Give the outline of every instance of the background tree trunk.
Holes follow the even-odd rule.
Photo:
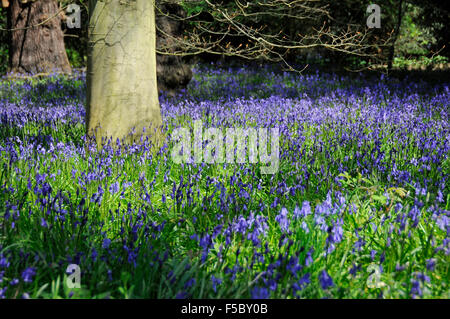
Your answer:
[[[70,73],[71,69],[64,46],[64,38],[61,26],[61,16],[58,14],[59,10],[59,6],[56,0],[47,0],[29,1],[23,4],[21,0],[11,0],[9,4],[9,26],[14,29],[25,29],[11,31],[10,50],[10,72],[17,73],[26,73],[59,72]]]
[[[158,97],[156,70],[156,42],[154,0],[119,0],[105,2],[94,0],[90,0],[89,5],[90,18],[89,25],[88,59],[87,72],[87,101],[86,124],[87,133],[96,137],[97,145],[101,145],[103,137],[112,137],[113,142],[126,137],[128,142],[137,140],[140,136],[154,134],[154,130],[161,128],[162,122]],[[135,129],[135,134],[130,135],[131,129]]]
[[[157,28],[156,35],[156,44],[157,48],[164,47],[171,47],[170,51],[173,52],[182,48],[171,38],[166,35],[167,34],[176,38],[183,38],[184,22],[180,19],[172,19],[173,16],[185,18],[186,14],[181,6],[175,1],[171,2],[160,0],[156,2],[158,10],[156,10],[156,24]],[[186,87],[193,75],[190,67],[185,58],[174,55],[167,55],[157,54],[156,58],[157,64],[157,69],[158,91],[164,91],[169,95],[175,95],[176,90]]]

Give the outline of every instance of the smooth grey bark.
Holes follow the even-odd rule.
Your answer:
[[[125,138],[126,142],[138,141],[141,136],[151,136],[153,141],[157,141],[162,122],[158,97],[156,69],[156,41],[154,0],[89,0],[89,7],[90,16],[89,27],[88,58],[87,73],[87,96],[86,127],[88,135],[95,135],[98,147],[102,144],[102,138],[112,138],[113,144],[118,139]],[[134,133],[130,134],[133,129]]]

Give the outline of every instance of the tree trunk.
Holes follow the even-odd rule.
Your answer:
[[[71,69],[65,49],[63,33],[61,27],[61,17],[58,13],[59,7],[56,0],[41,0],[24,3],[20,0],[11,0],[9,4],[8,16],[9,20],[8,25],[13,29],[19,29],[11,32],[10,49],[10,72],[17,73],[29,73],[33,74],[47,72],[59,72],[70,73]]]
[[[113,144],[118,139],[126,138],[126,142],[138,141],[138,137],[152,135],[152,140],[157,136],[162,123],[158,96],[156,70],[156,42],[154,0],[117,0],[109,1],[89,0],[89,7],[90,16],[89,27],[88,58],[87,73],[87,99],[86,128],[89,135],[95,135],[97,145],[101,146],[103,138],[112,138]],[[135,134],[129,134],[134,129]]]
[[[156,10],[156,44],[157,48],[168,47],[170,52],[174,52],[181,49],[173,38],[182,38],[184,25],[182,19],[187,16],[180,4],[175,1],[171,2],[160,0],[156,2],[158,10]],[[174,95],[178,89],[186,87],[192,77],[192,72],[185,58],[174,55],[170,55],[156,54],[157,68],[158,91],[164,91],[169,95]]]

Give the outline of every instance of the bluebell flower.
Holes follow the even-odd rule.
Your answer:
[[[263,287],[254,287],[251,292],[251,298],[254,299],[269,299],[270,297],[270,293],[268,289]]]
[[[301,217],[305,217],[311,214],[312,213],[310,203],[309,201],[304,201],[302,204],[302,208],[300,214]]]
[[[288,213],[287,209],[283,207],[280,212],[280,214],[275,217],[275,219],[280,225],[282,231],[284,232],[288,232],[289,230],[290,220],[289,222],[288,216],[287,218]]]
[[[439,203],[443,203],[444,202],[444,198],[442,193],[441,190],[438,190],[437,196],[436,199]]]
[[[326,254],[329,254],[335,250],[336,244],[340,243],[342,241],[343,237],[343,219],[339,218],[330,229],[326,242],[327,249]]]
[[[176,299],[186,299],[190,296],[189,295],[187,292],[183,291],[182,292],[178,292],[175,298]]]
[[[420,286],[420,282],[416,280],[412,280],[411,294],[413,298],[421,297],[422,295],[422,291]]]
[[[397,272],[402,271],[406,269],[406,266],[401,266],[401,265],[397,263],[395,269]]]
[[[102,247],[104,249],[108,249],[111,243],[111,240],[109,238],[105,238],[103,242]]]
[[[298,206],[299,205],[296,205],[293,213],[293,217],[297,219],[301,217],[302,217],[301,212]]]
[[[312,253],[313,255],[314,249],[312,248],[307,252],[305,260],[305,264],[306,266],[310,266],[313,262]]]
[[[0,288],[0,299],[5,299],[6,297],[6,293],[7,287],[2,287],[4,288]]]
[[[34,277],[36,273],[36,269],[33,267],[28,267],[30,268],[26,268],[22,273],[22,278],[25,283],[31,283],[33,281],[33,277]]]
[[[296,297],[297,293],[302,290],[309,284],[310,284],[310,274],[308,273],[303,276],[296,282],[293,285],[293,296]]]
[[[361,268],[360,264],[358,267],[356,264],[353,264],[353,265],[349,271],[349,273],[353,276],[355,276],[357,272],[357,270],[358,272]]]
[[[97,259],[98,254],[95,248],[92,249],[91,257],[93,262],[95,262]]]
[[[326,270],[322,270],[319,274],[319,276],[318,276],[321,287],[325,290],[329,288],[329,287],[333,287],[334,285],[332,278],[329,275]]]
[[[205,234],[204,236],[200,238],[199,245],[205,250],[211,246],[212,244],[212,239],[210,235],[209,234]]]
[[[48,225],[44,218],[41,218],[41,224],[40,222],[41,227],[47,228],[48,226]]]
[[[0,268],[8,268],[10,265],[10,263],[7,257],[0,253]]]
[[[192,278],[190,279],[185,283],[184,288],[187,289],[193,286],[194,284],[195,286],[196,280],[195,278]]]
[[[418,273],[417,275],[417,279],[422,281],[423,282],[430,282],[430,277],[423,273]]]
[[[119,182],[116,182],[112,184],[111,185],[109,189],[111,193],[111,194],[115,194],[115,193],[119,192],[120,188],[120,186]]]
[[[211,279],[212,283],[212,285],[214,292],[216,292],[217,286],[221,284],[222,283],[222,279],[218,278],[213,275],[212,275]]]
[[[302,221],[301,227],[306,234],[308,234],[310,232],[309,229],[308,224],[304,221]]]
[[[99,205],[101,204],[103,197],[104,191],[103,189],[99,184],[97,192],[92,195],[91,200],[95,203]]]
[[[384,250],[380,257],[380,263],[383,263],[385,260],[385,255],[386,255]]]
[[[273,291],[277,291],[276,290],[278,286],[277,281],[273,279],[269,279],[271,280],[268,280],[267,285],[269,289],[269,290]]]
[[[435,269],[436,264],[436,260],[435,258],[431,258],[426,260],[426,266],[427,270],[432,271],[436,270]]]
[[[356,248],[356,251],[362,251],[363,248],[366,243],[362,238],[360,238],[355,242],[354,247],[355,250]]]
[[[10,285],[13,286],[17,285],[19,283],[19,279],[15,278],[10,281]]]

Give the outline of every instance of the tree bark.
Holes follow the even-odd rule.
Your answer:
[[[177,44],[171,37],[182,38],[184,25],[182,19],[186,17],[186,14],[180,5],[175,1],[171,2],[160,0],[156,2],[157,8],[155,18],[157,28],[156,35],[156,44],[157,48],[166,47],[171,47],[170,52],[174,52],[181,48]],[[181,88],[185,88],[193,76],[192,72],[185,58],[174,55],[168,55],[156,54],[157,68],[158,91],[164,91],[169,95],[175,95],[176,91]],[[180,17],[181,19],[177,19],[171,18],[171,16]],[[165,35],[168,34],[172,37]]]
[[[56,0],[47,0],[29,1],[25,4],[23,0],[11,0],[9,4],[8,16],[9,20],[8,25],[15,31],[11,31],[10,48],[10,72],[17,73],[28,73],[33,74],[46,72],[59,72],[70,73],[71,69],[65,49],[63,33],[61,27],[61,17],[58,13],[59,7]]]
[[[138,141],[141,136],[151,136],[152,141],[157,137],[162,121],[158,97],[156,70],[156,42],[154,0],[114,0],[108,1],[90,0],[89,5],[90,18],[89,25],[88,59],[87,72],[87,101],[86,124],[87,134],[95,136],[97,145],[101,147],[103,138],[112,138],[113,144],[118,139],[125,138],[126,142]],[[129,134],[133,129],[135,134]]]

